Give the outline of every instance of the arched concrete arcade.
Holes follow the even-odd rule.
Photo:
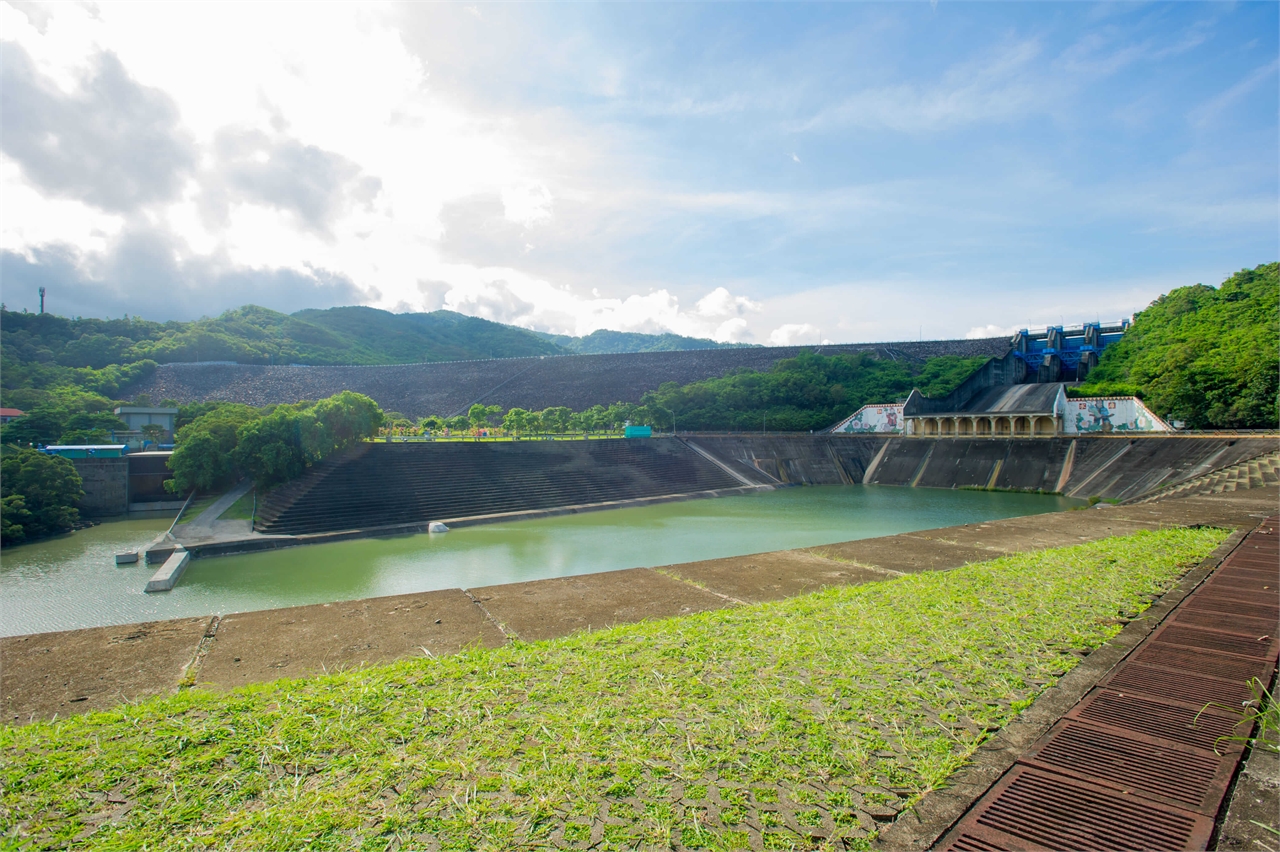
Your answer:
[[[1051,413],[1029,414],[1014,415],[964,414],[917,416],[908,418],[911,434],[929,437],[1044,437],[1061,434],[1061,419]]]

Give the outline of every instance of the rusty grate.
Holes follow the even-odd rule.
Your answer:
[[[1262,677],[1270,672],[1271,665],[1270,661],[1210,651],[1187,648],[1154,640],[1132,657],[1135,662],[1146,666],[1167,668],[1180,672],[1190,672],[1223,679],[1245,681],[1254,677]]]
[[[1004,839],[1007,848],[1026,849],[1028,841],[1049,850],[1110,849],[1168,850],[1194,848],[1206,846],[1214,823],[1212,819],[1027,767],[1014,767],[993,790],[995,794],[978,812],[968,832],[997,843]],[[977,833],[972,828],[989,829],[1000,834]]]
[[[948,849],[954,852],[1013,852],[1014,847],[995,843],[986,838],[964,833],[954,839]],[[1030,848],[1024,844],[1016,847],[1019,851]]]
[[[1236,564],[1223,569],[1212,579],[1219,579],[1241,581],[1251,581],[1263,584],[1270,584],[1273,589],[1278,579],[1276,569],[1266,570],[1259,568],[1246,567]]]
[[[1269,635],[1255,637],[1175,624],[1169,624],[1158,630],[1152,641],[1169,644],[1222,652],[1250,657],[1267,658],[1274,656],[1277,638]]]
[[[1223,564],[1224,569],[1229,571],[1256,572],[1263,575],[1270,574],[1274,576],[1278,569],[1277,562],[1280,558],[1280,554],[1271,553],[1252,556],[1234,558]]]
[[[1216,577],[1207,584],[1208,588],[1217,591],[1246,591],[1257,596],[1261,599],[1270,602],[1274,599],[1280,598],[1280,578],[1271,578],[1267,580],[1229,575],[1224,575]]]
[[[1119,671],[1104,685],[1113,690],[1126,693],[1135,692],[1158,698],[1162,697],[1202,706],[1211,703],[1219,703],[1234,707],[1251,697],[1250,689],[1244,681],[1223,680],[1194,674],[1185,674],[1152,668],[1130,662]]]
[[[1068,718],[1077,718],[1112,727],[1136,731],[1151,737],[1159,738],[1206,750],[1216,750],[1223,753],[1240,751],[1243,747],[1240,743],[1219,742],[1220,738],[1233,736],[1242,722],[1239,716],[1228,715],[1212,708],[1203,712],[1200,707],[1192,705],[1178,705],[1107,690],[1097,690],[1068,714]]]
[[[1236,755],[1218,756],[1212,752],[1164,743],[1143,735],[1104,729],[1073,721],[1064,721],[1055,726],[1043,741],[1029,751],[1020,762],[1073,776],[1086,783],[1105,783],[1124,794],[1139,793],[1176,806],[1189,808],[1211,817],[1215,815],[1236,761]]]
[[[1275,620],[1236,617],[1224,620],[1222,613],[1207,611],[1202,612],[1179,610],[1172,618],[1173,622],[1180,625],[1212,628],[1220,631],[1256,637],[1275,633]]]
[[[1216,598],[1206,594],[1205,597],[1198,597],[1184,607],[1189,611],[1208,611],[1221,613],[1225,615],[1268,620],[1274,622],[1280,614],[1280,609],[1273,605],[1261,604],[1251,604],[1233,600]]]
[[[1280,612],[1280,597],[1273,603],[1268,600],[1268,591],[1261,588],[1261,584],[1251,582],[1236,586],[1237,585],[1216,584],[1206,587],[1205,593],[1210,599],[1246,603],[1253,603],[1275,606]]]

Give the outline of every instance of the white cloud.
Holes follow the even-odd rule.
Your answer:
[[[820,332],[818,328],[808,323],[784,324],[773,330],[769,335],[768,340],[771,345],[784,346],[819,342]]]
[[[978,339],[998,337],[1010,337],[1018,330],[1017,326],[1006,327],[992,324],[982,326],[976,326],[970,329],[965,335],[965,339]]]
[[[882,128],[911,133],[925,133],[965,124],[1016,119],[1028,112],[1045,109],[1046,93],[1043,86],[1028,78],[1028,68],[1041,51],[1036,40],[1026,40],[1005,46],[989,58],[956,64],[947,70],[935,85],[923,86],[906,84],[867,89],[855,92],[796,126],[800,132],[844,126]]]
[[[1204,128],[1216,122],[1221,114],[1246,96],[1253,90],[1264,83],[1275,81],[1280,65],[1280,59],[1276,59],[1256,69],[1244,78],[1227,89],[1192,110],[1188,117],[1191,124],[1198,128]]]

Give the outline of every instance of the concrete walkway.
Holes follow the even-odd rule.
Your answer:
[[[251,533],[251,522],[245,519],[219,520],[221,515],[254,487],[253,480],[244,479],[216,500],[193,521],[176,525],[173,530],[173,537],[181,544],[209,542],[222,538],[241,537]]]

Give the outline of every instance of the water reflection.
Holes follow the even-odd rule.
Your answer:
[[[457,587],[470,587],[673,563],[822,544],[999,518],[1059,510],[1080,502],[1039,495],[854,486],[786,489],[764,494],[668,504],[461,529],[442,535],[369,539],[194,561],[176,590],[156,596],[141,593],[150,570],[141,565],[115,567],[113,554],[144,545],[169,524],[167,519],[117,521],[57,539],[5,551],[0,569],[0,636],[182,616],[234,612]]]

